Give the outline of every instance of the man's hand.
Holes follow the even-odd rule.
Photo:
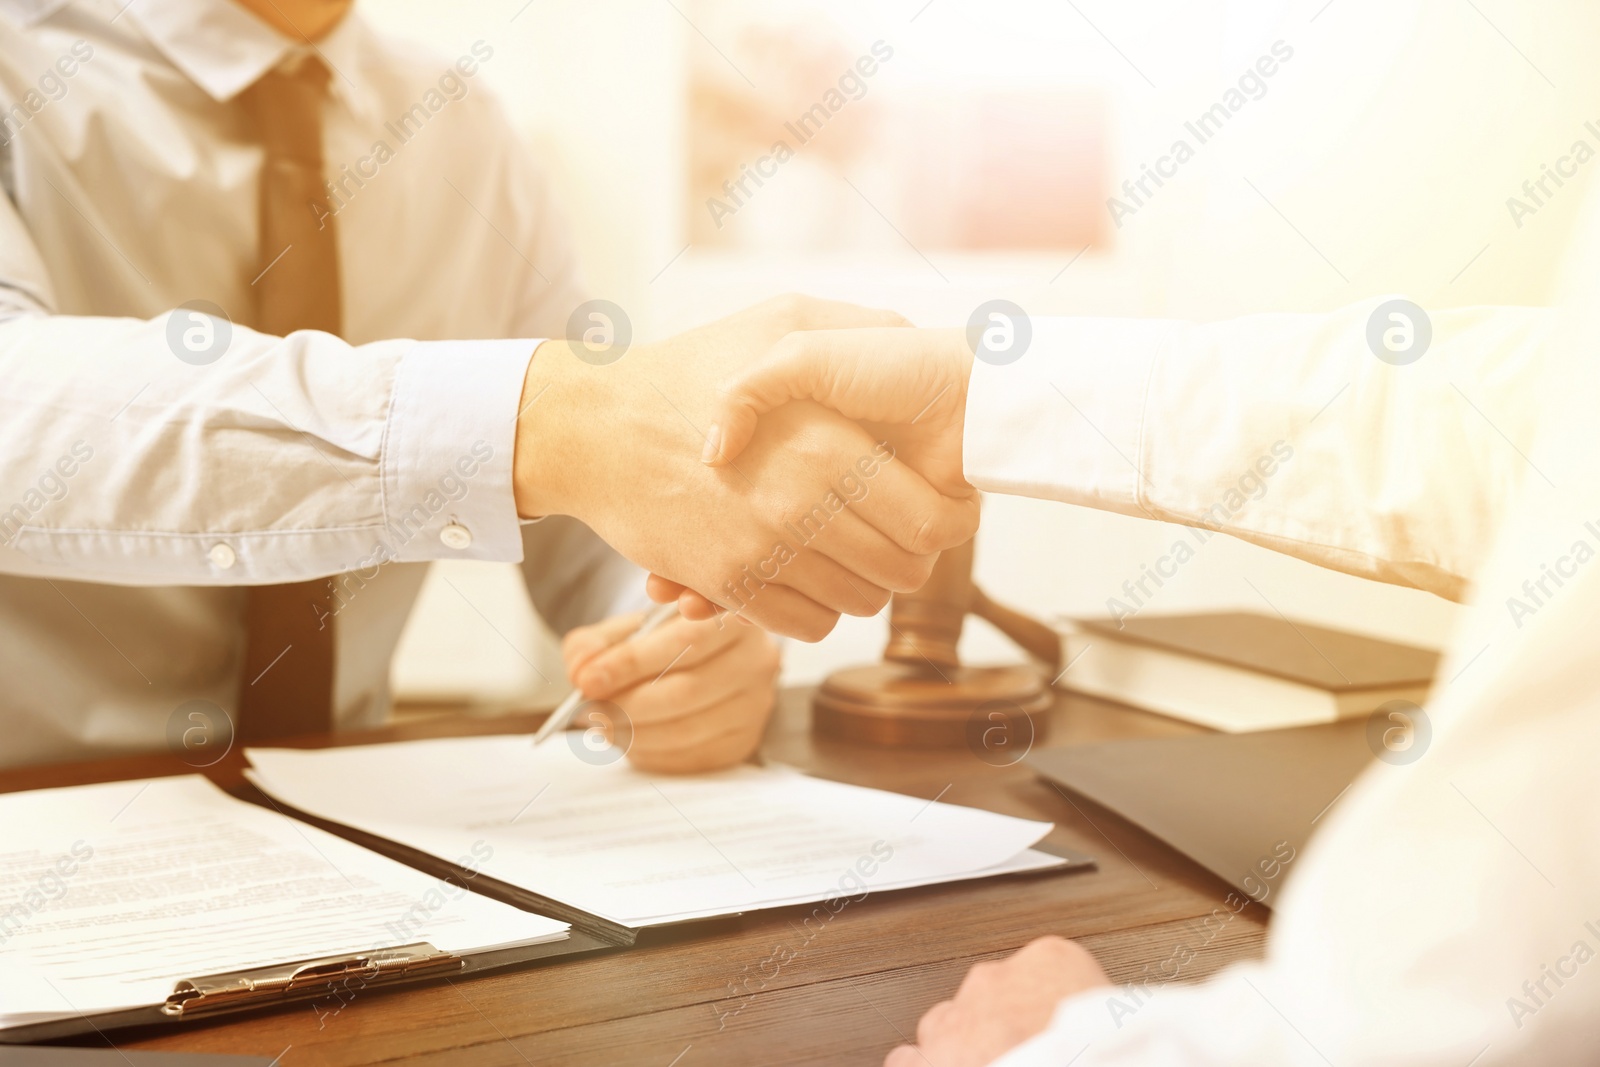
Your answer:
[[[961,330],[926,330],[902,327],[796,332],[784,337],[763,360],[741,370],[720,385],[720,402],[702,459],[715,466],[736,460],[756,432],[759,417],[796,399],[813,401],[863,423],[895,445],[896,454],[946,494],[960,495],[972,492],[962,473],[962,443],[967,391],[974,356]]]
[[[758,748],[773,707],[780,659],[776,642],[762,630],[725,619],[700,623],[675,618],[636,641],[622,642],[643,622],[643,614],[616,617],[568,632],[562,644],[568,675],[588,699],[610,701],[624,711],[633,729],[628,757],[641,770],[666,773],[694,773],[729,767],[749,757]]]
[[[529,367],[519,423],[513,476],[521,513],[575,515],[625,555],[665,578],[776,632],[816,641],[830,632],[840,613],[868,616],[884,608],[892,591],[911,591],[925,582],[940,551],[970,539],[978,523],[976,498],[944,496],[863,427],[815,403],[793,403],[766,416],[754,434],[741,432],[741,454],[714,468],[697,461],[717,412],[716,384],[734,376],[796,330],[893,325],[903,320],[889,313],[799,298],[782,298],[658,344],[635,346],[613,364],[594,365],[573,341],[542,344]]]
[[[1096,986],[1109,986],[1109,979],[1090,953],[1077,944],[1058,937],[1036,939],[1008,959],[978,963],[971,968],[953,1000],[936,1004],[918,1023],[915,1047],[906,1044],[891,1051],[884,1067],[982,1067],[1046,1028],[1060,1000]]]
[[[967,390],[974,356],[962,330],[924,330],[894,325],[879,328],[824,329],[792,333],[782,338],[764,358],[723,381],[701,459],[713,467],[735,464],[766,421],[781,416],[784,406],[797,401],[819,403],[863,424],[871,433],[890,442],[897,458],[926,478],[936,489],[954,499],[976,499],[963,474],[962,452]],[[650,596],[664,603],[676,598],[685,617],[703,620],[716,613],[716,605],[666,574],[650,577]]]

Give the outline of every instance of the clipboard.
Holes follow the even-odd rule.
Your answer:
[[[69,1017],[0,1030],[0,1046],[31,1044],[132,1029],[161,1029],[241,1014],[327,1001],[342,1006],[363,993],[482,975],[611,950],[617,947],[574,929],[565,940],[464,955],[442,952],[424,941],[368,953],[333,956],[191,978],[178,982],[165,1002],[125,1011]]]

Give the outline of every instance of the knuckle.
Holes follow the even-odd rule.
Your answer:
[[[1035,942],[1039,947],[1042,954],[1059,961],[1074,963],[1093,960],[1093,954],[1086,948],[1077,942],[1054,935],[1050,935]]]
[[[561,649],[563,657],[569,661],[573,659],[592,641],[587,633],[588,627],[578,627],[564,635],[561,642]]]
[[[1046,935],[1029,942],[1020,952],[1035,954],[1060,954],[1064,952],[1076,953],[1083,950],[1075,943],[1057,935]]]
[[[776,297],[774,301],[776,314],[780,321],[788,324],[791,329],[796,328],[802,321],[808,309],[809,299],[803,295],[795,292],[788,292]]]
[[[957,1006],[951,1001],[943,1001],[936,1004],[923,1015],[917,1025],[916,1034],[918,1045],[929,1045],[935,1041],[939,1032]]]
[[[814,539],[828,534],[828,524],[832,516],[820,499],[809,502],[799,495],[790,495],[788,498],[773,504],[770,521],[774,530],[780,533],[797,532],[788,534],[790,539],[798,542],[797,557],[803,559],[812,557],[815,551],[809,547],[799,547],[805,544],[795,534],[810,536]]]
[[[991,987],[998,981],[1001,964],[996,961],[982,961],[972,966],[962,983],[960,989],[961,993],[981,991]]]
[[[917,555],[927,555],[938,551],[945,546],[938,543],[940,533],[937,515],[926,514],[913,519],[914,526],[907,549]]]
[[[937,554],[912,555],[900,565],[892,591],[906,593],[915,592],[923,587],[931,577],[938,558]]]
[[[938,557],[932,554],[919,556],[908,553],[896,559],[892,576],[894,583],[893,590],[901,592],[913,592],[925,585],[931,576]]]
[[[778,339],[770,351],[769,356],[772,361],[780,362],[798,357],[806,350],[807,336],[804,331],[792,330]]]

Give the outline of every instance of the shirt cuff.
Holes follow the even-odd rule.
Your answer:
[[[418,342],[401,360],[387,429],[383,470],[383,540],[394,561],[409,562],[448,558],[518,563],[522,557],[521,521],[516,509],[512,478],[518,408],[528,366],[540,339]]]
[[[1033,341],[1022,357],[1003,366],[976,359],[970,380],[965,421],[964,468],[967,480],[984,491],[1062,500],[1115,511],[1139,513],[1143,478],[1141,441],[1148,386],[1160,353],[1179,324],[1157,320],[1050,318],[1035,320]]]

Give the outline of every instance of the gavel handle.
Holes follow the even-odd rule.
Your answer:
[[[1014,642],[1036,658],[1047,664],[1053,676],[1059,667],[1061,655],[1061,636],[1048,626],[1028,616],[993,601],[975,585],[971,592],[970,611],[993,625]]]

